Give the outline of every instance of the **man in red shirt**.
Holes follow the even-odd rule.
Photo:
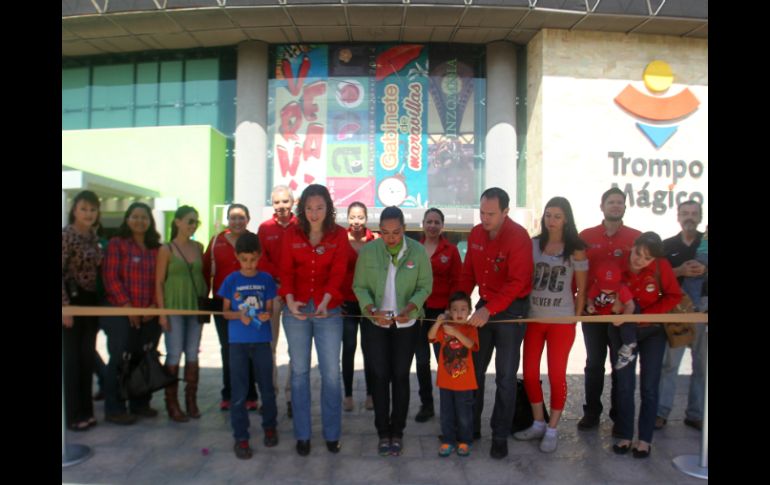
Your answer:
[[[526,324],[514,323],[497,323],[502,320],[526,318],[528,310],[528,296],[531,290],[533,271],[532,242],[526,230],[507,216],[509,211],[509,196],[504,190],[495,187],[485,190],[480,199],[480,216],[482,223],[473,227],[468,240],[468,249],[461,276],[460,289],[469,295],[478,284],[480,299],[468,323],[479,328],[479,351],[473,354],[473,358],[478,388],[475,395],[474,410],[474,438],[480,438],[480,421],[483,408],[485,374],[495,349],[496,388],[494,409],[490,422],[492,430],[492,444],[489,455],[497,459],[507,456],[507,438],[511,431],[516,395],[516,376],[520,359],[520,349],[526,328]]]
[[[622,219],[625,212],[625,194],[616,186],[603,193],[600,208],[605,218],[600,225],[583,230],[579,235],[588,246],[586,251],[589,262],[589,270],[588,281],[593,281],[595,271],[603,263],[613,263],[622,268],[626,267],[630,251],[637,237],[641,235],[640,231],[623,225]],[[601,401],[604,381],[605,365],[609,344],[608,329],[609,323],[582,323],[582,331],[586,348],[586,365],[584,370],[585,402],[583,408],[584,414],[577,426],[581,430],[589,430],[598,426],[603,407]],[[611,378],[612,383],[610,417],[614,421],[616,413],[616,373],[612,369]]]
[[[298,221],[292,210],[294,203],[293,193],[289,187],[282,185],[277,185],[271,192],[272,205],[275,212],[271,218],[261,223],[258,229],[258,235],[263,251],[258,263],[258,270],[268,273],[274,278],[276,285],[280,288],[280,276],[279,271],[283,236],[289,228],[296,225]],[[271,321],[272,337],[271,345],[273,354],[273,381],[278,395],[277,365],[276,358],[276,348],[280,332],[280,318],[283,300],[278,295],[274,301]],[[289,369],[285,386],[285,394],[287,402],[288,416],[292,417],[291,406],[291,394],[290,379],[291,373]]]

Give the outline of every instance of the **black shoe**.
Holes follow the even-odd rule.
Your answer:
[[[265,435],[264,436],[264,445],[267,447],[275,447],[278,443],[278,437],[277,432],[275,428],[268,428],[264,430]]]
[[[579,430],[588,430],[596,428],[599,424],[600,420],[599,416],[587,414],[585,414],[579,421],[577,425]]]
[[[703,421],[701,420],[692,420],[688,418],[684,419],[684,421],[685,425],[696,429],[700,431],[702,431],[703,425]]]
[[[326,441],[327,450],[333,453],[337,453],[340,451],[341,447],[340,443],[337,439],[337,441]]]
[[[292,418],[293,417],[291,401],[287,401],[287,416],[288,418]]]
[[[112,423],[122,425],[131,425],[135,423],[137,419],[137,416],[127,413],[121,413],[119,414],[105,415],[105,420]]]
[[[657,416],[655,421],[654,428],[655,430],[659,430],[663,428],[667,423],[667,419],[659,416]]]
[[[435,416],[433,405],[422,405],[419,411],[415,417],[415,421],[420,423],[427,422],[431,418]]]
[[[132,409],[131,414],[135,415],[140,417],[151,418],[158,416],[158,411],[148,406],[147,407],[136,409]]]
[[[631,448],[631,444],[630,443],[624,446],[620,446],[616,444],[613,445],[613,452],[617,454],[622,455],[627,454]]]
[[[648,450],[642,451],[635,448],[632,449],[632,454],[634,458],[648,458],[651,452],[651,445],[650,445]]]
[[[247,440],[243,440],[235,443],[234,447],[234,451],[237,458],[242,459],[248,459],[252,458],[253,452]]]
[[[296,449],[297,453],[301,456],[305,456],[309,455],[310,451],[310,441],[308,440],[298,440],[296,445]]]
[[[493,439],[492,444],[490,450],[490,456],[495,459],[501,459],[507,456],[508,454],[507,440]]]

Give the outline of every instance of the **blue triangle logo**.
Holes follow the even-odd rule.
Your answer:
[[[676,132],[678,128],[677,126],[667,127],[662,127],[642,124],[637,122],[636,125],[651,142],[658,148],[662,147]]]

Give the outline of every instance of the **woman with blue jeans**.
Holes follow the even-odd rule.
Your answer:
[[[294,433],[297,441],[296,448],[299,455],[306,456],[310,451],[311,425],[310,409],[311,405],[310,382],[311,345],[314,339],[321,373],[321,410],[324,438],[330,452],[337,453],[340,449],[342,398],[340,367],[340,354],[343,330],[343,321],[340,309],[343,299],[342,288],[347,266],[349,247],[347,231],[335,223],[335,210],[327,187],[312,183],[303,191],[297,206],[298,225],[289,229],[284,236],[284,247],[281,255],[280,296],[286,300],[283,321],[291,364],[291,385]]]
[[[171,230],[171,242],[159,248],[156,275],[156,298],[159,308],[193,310],[198,309],[197,298],[209,293],[202,272],[203,247],[201,243],[190,239],[200,225],[198,213],[194,208],[186,205],[178,208],[175,214]],[[175,381],[165,389],[166,408],[170,419],[179,422],[187,422],[189,417],[200,418],[200,412],[196,402],[199,377],[198,351],[203,327],[195,315],[160,316],[159,322],[164,331],[167,355],[165,365],[172,375],[178,376],[182,351],[185,353],[185,386],[186,415],[181,411],[177,396],[179,383]]]
[[[612,448],[615,453],[624,454],[632,449],[634,458],[647,458],[651,452],[651,445],[658,404],[658,392],[664,351],[667,344],[666,334],[660,323],[638,323],[637,328],[637,346],[639,358],[630,364],[617,370],[617,399],[618,413],[615,426],[619,440]],[[669,313],[682,299],[682,292],[671,267],[664,255],[663,245],[659,236],[653,232],[645,232],[637,238],[632,248],[623,278],[631,291],[641,314],[656,314]],[[641,404],[638,422],[638,443],[632,448],[634,432],[636,361],[640,364],[640,388]],[[622,344],[618,326],[611,325],[609,329],[610,344],[613,348],[613,367],[617,360],[617,352]]]

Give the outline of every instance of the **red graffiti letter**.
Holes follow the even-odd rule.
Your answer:
[[[308,126],[307,133],[303,146],[303,157],[305,161],[310,157],[320,158],[324,139],[324,128],[322,124],[313,123]]]
[[[317,96],[325,95],[326,91],[326,81],[320,81],[307,86],[304,90],[303,95],[303,112],[306,120],[311,121],[315,121],[317,118],[317,113],[319,109],[318,105],[314,101]]]
[[[302,117],[300,105],[295,101],[289,103],[282,108],[280,113],[281,123],[279,131],[285,140],[294,140],[298,139],[296,133],[302,125]]]
[[[292,176],[296,175],[300,160],[300,147],[297,145],[294,146],[293,156],[291,161],[289,161],[288,153],[286,148],[280,145],[276,147],[282,177],[286,177],[288,172]]]

